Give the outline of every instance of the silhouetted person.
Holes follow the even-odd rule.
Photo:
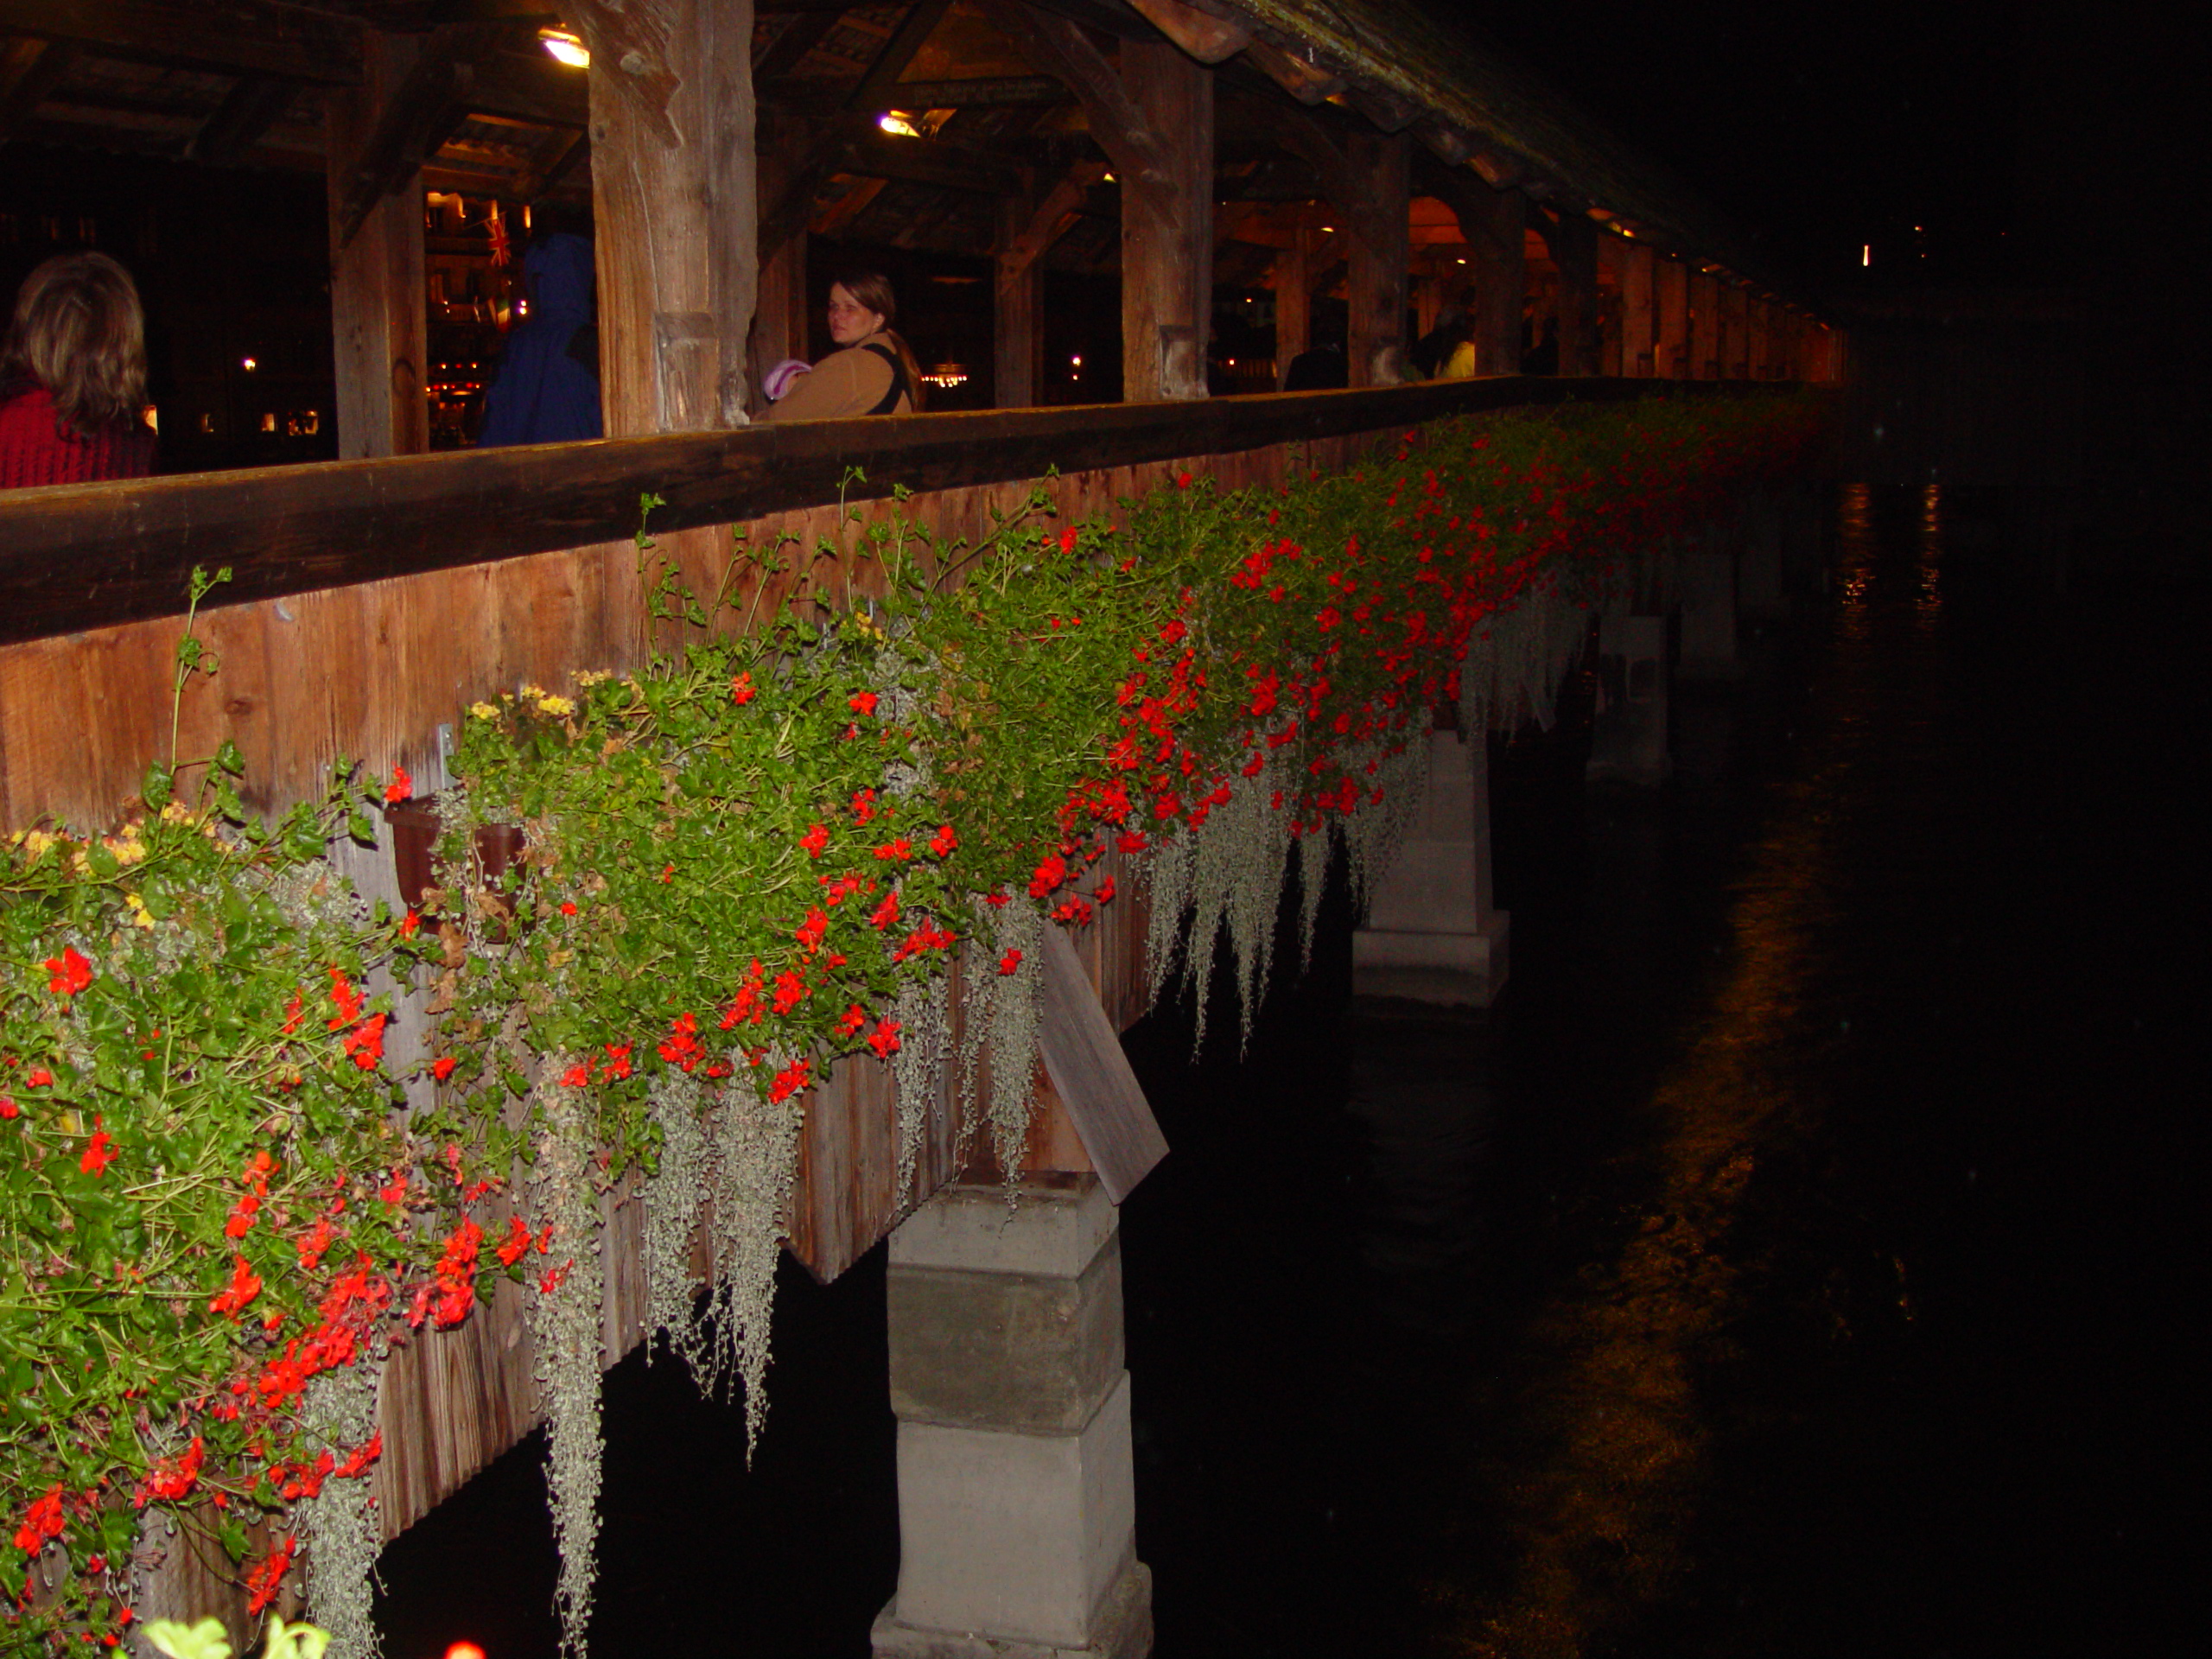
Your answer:
[[[102,253],[86,251],[56,257],[36,267],[22,283],[0,363],[0,487],[19,487],[146,476],[151,470],[156,439],[143,420],[146,364],[143,308],[130,277],[119,264]]]
[[[1286,372],[1283,391],[1298,391],[1344,388],[1348,385],[1348,365],[1342,347],[1330,341],[1322,341],[1292,359]]]
[[[595,327],[592,320],[593,251],[589,241],[569,232],[556,232],[537,241],[523,260],[530,301],[528,316],[510,332],[499,370],[486,396],[485,417],[477,441],[480,447],[594,439],[603,435]]]

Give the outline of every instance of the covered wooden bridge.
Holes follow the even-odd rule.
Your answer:
[[[188,570],[229,566],[199,626],[224,670],[184,695],[184,752],[238,744],[250,804],[271,810],[312,792],[339,754],[444,781],[442,727],[499,688],[636,664],[652,638],[632,535],[641,490],[659,494],[663,550],[697,583],[719,573],[730,529],[834,541],[899,484],[919,492],[901,508],[953,536],[976,532],[1051,468],[1062,513],[1079,518],[1191,470],[1236,486],[1346,462],[1377,435],[1445,415],[1547,402],[1688,395],[1697,381],[1819,382],[1841,372],[1840,337],[1774,288],[1731,229],[1522,72],[1398,3],[958,0],[848,9],[834,0],[570,0],[559,17],[529,0],[290,7],[263,0],[10,0],[0,10],[0,137],[189,156],[213,166],[321,167],[329,184],[339,462],[0,497],[0,802],[8,824],[111,822],[161,743]],[[1135,1560],[1113,1207],[1162,1150],[1112,1034],[1142,1014],[1145,915],[1128,902],[1054,959],[1036,1116],[1018,1203],[958,1185],[963,1123],[950,1090],[933,1104],[921,1155],[902,1177],[896,1105],[880,1066],[842,1065],[810,1103],[785,1231],[790,1249],[826,1280],[892,1236],[893,1400],[899,1416],[905,1560],[879,1653],[1141,1654],[1150,1644],[1148,1578]],[[433,288],[442,245],[424,194],[521,208],[588,200],[595,230],[607,442],[432,454],[431,326],[462,287]],[[810,238],[991,256],[990,410],[750,429],[761,367],[809,351]],[[505,1297],[475,1319],[398,1351],[380,1387],[379,1527],[394,1537],[530,1428],[539,1414],[528,1330]],[[1350,390],[1208,397],[1217,286],[1270,292],[1276,341],[1262,388],[1308,342],[1314,300],[1343,288]],[[1067,407],[1044,361],[1047,270],[1119,279],[1122,403]],[[1429,836],[1465,939],[1497,939],[1484,887],[1480,779],[1462,769]],[[604,1355],[617,1358],[645,1333],[638,1207],[611,1199],[606,1214]],[[1402,385],[1408,336],[1472,290],[1480,379]],[[241,1607],[224,1575],[181,1551],[149,1567],[141,1616]],[[1554,320],[1558,376],[1521,378],[1525,316]],[[1497,981],[1503,942],[1410,964]],[[1722,548],[1721,611],[1770,542]],[[555,63],[538,35],[561,27],[580,36],[588,69]],[[762,579],[770,600],[823,577],[821,565]],[[366,890],[397,893],[383,853],[353,871]]]

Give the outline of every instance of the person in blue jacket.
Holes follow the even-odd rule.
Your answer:
[[[481,447],[595,439],[603,435],[593,299],[594,262],[592,245],[585,238],[565,232],[540,238],[524,258],[524,269],[530,296],[529,316],[511,331],[496,378],[486,392],[484,420],[476,442]]]

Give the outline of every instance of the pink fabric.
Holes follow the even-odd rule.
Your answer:
[[[81,439],[63,431],[54,415],[50,392],[36,385],[0,402],[0,489],[148,476],[152,470],[155,435],[142,425],[109,427]]]

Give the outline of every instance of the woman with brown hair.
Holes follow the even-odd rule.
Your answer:
[[[807,420],[912,412],[921,408],[922,392],[919,368],[906,342],[891,327],[896,315],[896,300],[888,280],[878,272],[856,272],[841,276],[830,289],[829,321],[832,340],[841,348],[796,378],[764,417],[772,421]]]
[[[143,309],[130,277],[119,264],[102,253],[86,251],[56,257],[35,268],[22,283],[0,363],[0,489],[146,476],[151,469],[156,438],[142,418],[146,371]]]

